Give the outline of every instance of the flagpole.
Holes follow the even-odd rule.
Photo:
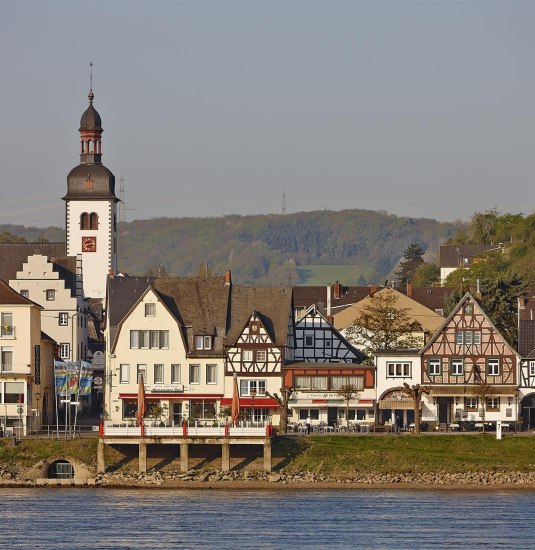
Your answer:
[[[80,365],[78,381],[78,393],[77,395],[78,397],[76,401],[77,405],[76,404],[75,414],[74,427],[73,440],[75,437],[77,422],[77,415],[78,409],[80,402],[80,389],[81,381],[82,365],[82,361],[80,358]]]
[[[57,434],[57,438],[59,441],[59,417],[58,404],[57,383],[57,375],[56,366],[54,363],[54,386],[55,406],[56,412]]]

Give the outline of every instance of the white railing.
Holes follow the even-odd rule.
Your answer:
[[[266,436],[267,432],[267,425],[251,425],[247,423],[239,426],[228,425],[228,437],[235,437]],[[105,421],[104,428],[104,436],[120,436],[141,437],[141,427],[127,424],[116,424]],[[213,426],[186,426],[186,437],[226,437],[226,432],[225,425]],[[143,434],[147,437],[184,437],[184,430],[183,426],[151,426],[145,425]]]

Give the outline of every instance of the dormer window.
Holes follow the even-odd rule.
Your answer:
[[[198,350],[211,350],[212,348],[212,336],[196,336],[195,339],[195,349]]]

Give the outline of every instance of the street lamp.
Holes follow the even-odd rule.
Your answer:
[[[39,402],[41,398],[41,393],[38,392],[34,394],[35,399],[37,403],[36,412],[36,417],[38,418],[37,423],[37,430],[36,428],[37,439],[39,436],[39,430],[40,426],[39,423],[40,411],[39,406]]]
[[[250,390],[251,400],[251,426],[253,426],[254,416],[254,400],[256,396],[257,393],[256,389],[252,389]]]

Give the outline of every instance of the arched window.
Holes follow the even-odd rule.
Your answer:
[[[93,213],[90,214],[90,218],[89,227],[90,229],[94,230],[98,229],[98,214],[93,212]]]
[[[81,214],[80,219],[80,227],[82,230],[91,228],[90,227],[90,218],[88,213],[86,212],[85,212]]]

